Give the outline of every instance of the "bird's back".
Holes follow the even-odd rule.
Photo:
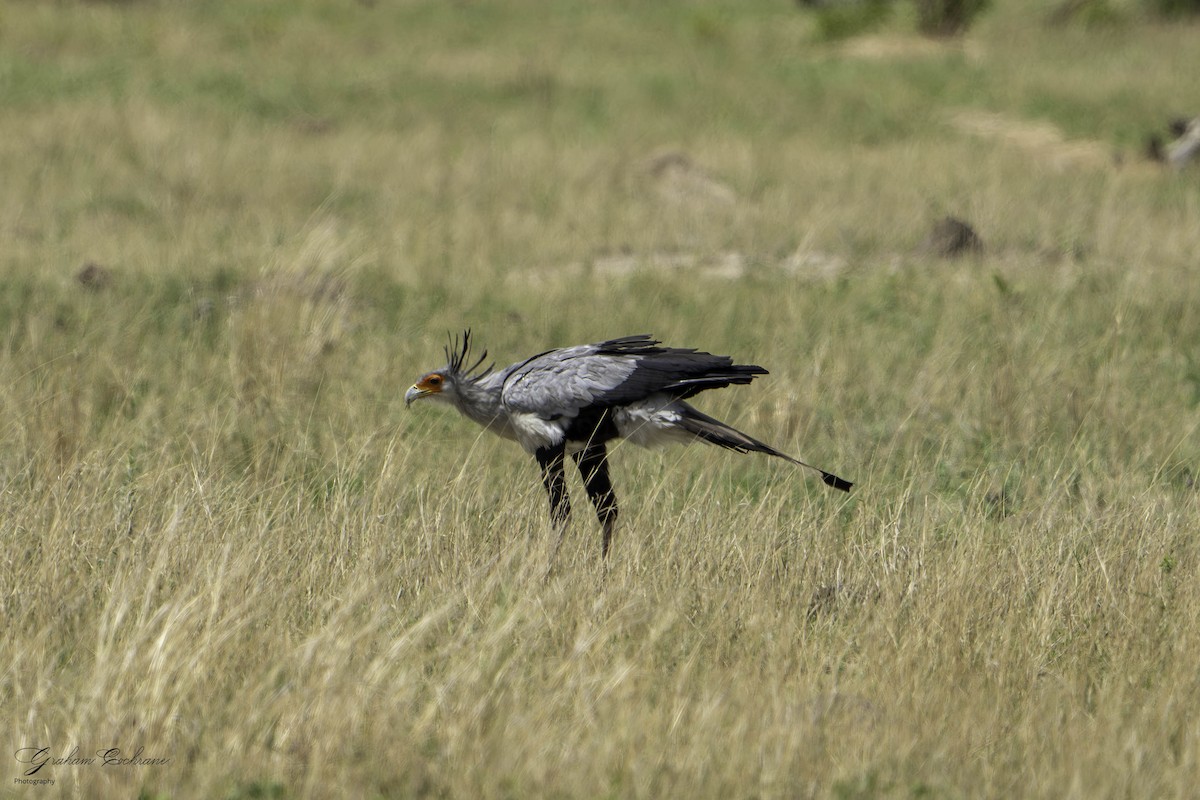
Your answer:
[[[735,365],[731,358],[690,349],[661,347],[658,341],[647,335],[637,335],[590,344],[548,351],[506,369],[502,393],[502,402],[511,412],[547,415],[573,415],[586,408],[597,406],[605,408],[619,407],[643,400],[653,395],[665,394],[677,400],[685,399],[705,390],[749,382],[768,371],[756,365]]]

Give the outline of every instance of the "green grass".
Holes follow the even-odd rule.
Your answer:
[[[1193,23],[1046,28],[1038,4],[994,4],[962,43],[920,42],[901,13],[866,40],[824,41],[816,19],[790,4],[129,2],[8,3],[0,16],[0,316],[0,613],[10,623],[0,656],[1,744],[89,756],[109,746],[171,761],[163,766],[44,766],[50,788],[3,783],[5,796],[174,797],[1189,797],[1200,780],[1198,529],[1200,525],[1200,291],[1194,278],[1200,204],[1195,171],[1175,175],[1136,161],[1142,138],[1179,112],[1200,66]],[[700,399],[703,409],[858,484],[846,497],[784,464],[698,447],[650,452],[619,446],[612,457],[623,516],[611,563],[599,563],[599,531],[574,477],[576,521],[557,559],[533,459],[444,410],[402,403],[412,379],[439,364],[446,334],[468,326],[501,364],[550,347],[639,332],[768,366],[769,378]],[[949,213],[970,220],[985,241],[984,255],[951,262],[920,251],[930,224]],[[1018,134],[1037,122],[1123,158],[1062,162],[1062,143]],[[953,124],[961,112],[998,114],[1008,127],[988,138]],[[76,277],[89,262],[108,278],[86,287]],[[10,758],[5,780],[29,768]]]

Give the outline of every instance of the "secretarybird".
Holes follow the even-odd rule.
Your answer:
[[[609,552],[617,516],[617,502],[608,469],[606,443],[619,437],[641,446],[700,440],[742,453],[761,452],[818,472],[826,485],[848,492],[853,483],[796,459],[701,412],[684,401],[705,390],[747,383],[768,370],[756,365],[735,365],[731,358],[690,349],[665,348],[648,335],[629,336],[596,343],[545,351],[496,372],[493,365],[481,370],[487,352],[468,367],[471,339],[469,329],[446,348],[447,365],[424,375],[405,393],[406,406],[423,397],[443,401],[494,433],[515,440],[537,459],[549,498],[551,519],[561,538],[571,513],[564,475],[565,455],[572,455],[603,529],[602,556]]]

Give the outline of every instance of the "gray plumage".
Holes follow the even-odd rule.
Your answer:
[[[549,497],[552,517],[561,535],[570,514],[563,469],[565,455],[570,454],[579,467],[603,528],[602,554],[609,551],[618,508],[608,473],[606,443],[618,437],[643,446],[700,440],[739,452],[762,452],[819,472],[827,485],[848,492],[852,483],[796,459],[701,412],[684,401],[702,391],[749,382],[768,371],[759,366],[734,364],[731,358],[690,349],[666,348],[648,335],[629,336],[597,343],[545,351],[497,372],[491,367],[481,370],[487,352],[469,368],[470,331],[446,349],[447,365],[423,376],[406,392],[406,404],[421,398],[439,399],[500,436],[514,439],[537,459]]]

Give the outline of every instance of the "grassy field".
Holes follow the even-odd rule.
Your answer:
[[[1194,107],[1200,28],[1124,15],[1120,24],[1048,27],[1040,2],[997,3],[961,42],[920,41],[903,12],[871,36],[828,42],[795,3],[449,2],[26,2],[0,6],[0,602],[1,796],[122,798],[387,797],[1188,798],[1200,787],[1200,279],[1200,172],[1170,173],[1139,158],[1143,136]],[[858,483],[848,497],[784,463],[705,448],[614,451],[623,518],[611,562],[599,562],[599,529],[572,475],[577,519],[549,575],[552,535],[533,459],[441,408],[403,405],[403,392],[422,371],[440,366],[446,334],[468,326],[502,364],[550,347],[640,332],[767,366],[772,375],[697,403],[742,429]],[[946,260],[921,247],[933,221],[950,214],[970,220],[986,243],[982,255]]]

